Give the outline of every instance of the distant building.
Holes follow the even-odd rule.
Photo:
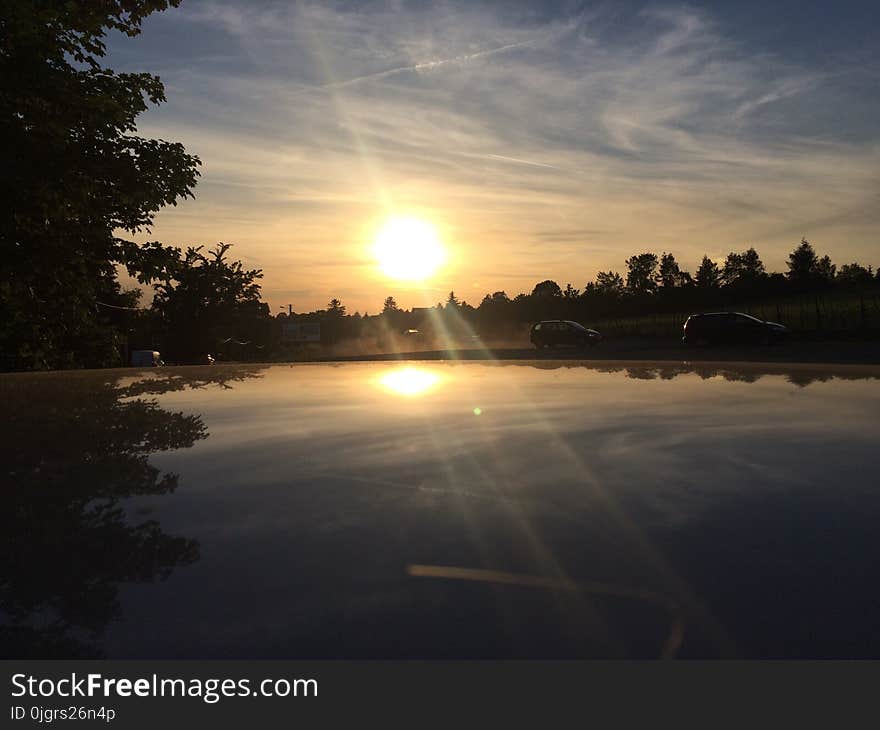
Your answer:
[[[281,334],[283,343],[312,343],[321,341],[321,323],[305,321],[307,322],[283,322]]]
[[[416,327],[423,326],[427,324],[430,318],[435,311],[435,307],[413,307],[411,310],[411,320]]]

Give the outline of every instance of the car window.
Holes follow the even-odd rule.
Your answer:
[[[538,331],[542,329],[542,325],[541,323],[537,323],[536,325],[535,323],[534,330],[537,331]]]

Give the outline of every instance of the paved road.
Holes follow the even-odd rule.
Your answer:
[[[555,359],[616,360],[726,361],[737,362],[775,362],[880,364],[880,342],[822,342],[796,341],[774,346],[751,345],[733,345],[702,347],[688,347],[674,341],[644,338],[629,338],[617,340],[608,340],[596,347],[584,349],[567,348],[539,351],[532,348],[502,348],[496,349],[475,347],[450,350],[415,351],[399,353],[341,356],[320,359],[330,361],[442,360],[448,359],[475,360],[495,359],[500,360],[551,360]]]

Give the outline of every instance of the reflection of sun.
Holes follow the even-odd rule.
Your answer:
[[[379,384],[385,389],[398,395],[409,397],[423,395],[435,387],[440,382],[440,377],[437,373],[421,368],[408,366],[391,370],[382,375],[378,380]]]
[[[423,280],[434,274],[445,259],[445,252],[434,226],[424,220],[408,217],[392,217],[387,220],[376,235],[373,248],[373,254],[383,272],[391,278],[405,280]]]

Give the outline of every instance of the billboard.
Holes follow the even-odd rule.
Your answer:
[[[321,331],[320,324],[315,322],[286,322],[282,324],[282,340],[285,342],[300,342],[304,343],[321,341]]]

